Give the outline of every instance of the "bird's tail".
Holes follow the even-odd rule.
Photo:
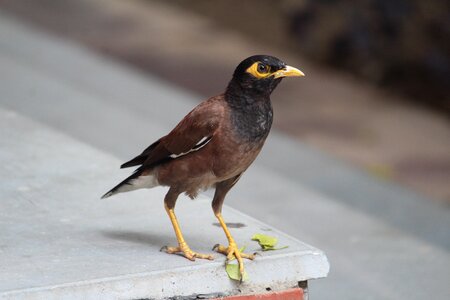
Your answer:
[[[132,175],[128,177],[118,184],[113,188],[102,196],[101,199],[107,198],[118,193],[126,192],[142,188],[151,188],[159,185],[158,181],[154,173],[150,171],[151,172],[145,172],[142,168],[138,168]]]

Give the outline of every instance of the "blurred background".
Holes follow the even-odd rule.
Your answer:
[[[98,52],[114,57],[205,97],[222,92],[236,65],[245,57],[258,53],[274,55],[299,68],[308,74],[304,81],[283,81],[283,88],[275,91],[273,103],[276,115],[275,127],[295,138],[312,145],[386,180],[392,180],[427,196],[434,201],[450,203],[450,130],[448,117],[450,113],[450,22],[448,1],[371,0],[354,2],[342,0],[264,1],[259,0],[241,1],[174,0],[170,1],[136,1],[2,0],[0,7],[41,28],[81,43]]]
[[[277,152],[270,147],[282,137],[298,154],[291,157],[292,165],[279,164],[271,169],[275,177],[281,175],[294,182],[296,178],[309,189],[326,195],[332,200],[316,199],[324,207],[305,206],[305,214],[324,216],[310,219],[282,217],[294,212],[276,205],[256,208],[230,198],[227,203],[324,250],[329,255],[332,271],[322,285],[314,290],[319,299],[414,299],[413,287],[419,288],[424,278],[430,278],[436,269],[445,276],[433,288],[450,297],[448,287],[439,284],[450,279],[449,269],[438,269],[449,264],[450,238],[449,234],[450,180],[450,2],[437,0],[370,0],[360,1],[338,0],[246,0],[187,1],[137,0],[122,1],[104,0],[1,0],[0,11],[31,27],[93,51],[98,55],[124,64],[150,79],[154,77],[194,96],[199,101],[223,91],[234,69],[241,60],[253,54],[267,54],[275,56],[304,71],[306,77],[299,80],[285,80],[273,94],[275,132],[269,138],[270,143],[258,163],[276,159]],[[110,144],[109,149],[123,160],[128,159],[150,143],[150,139],[115,152],[121,145]],[[241,196],[254,197],[254,186],[245,191],[252,179],[244,178],[237,188]],[[52,119],[59,108],[44,109],[40,120]],[[94,145],[102,148],[101,142],[96,143],[95,131],[84,128]],[[28,111],[3,99],[2,105],[22,111]],[[321,164],[309,164],[308,159],[318,153]],[[83,114],[78,114],[78,126],[83,126]],[[148,106],[158,102],[148,95]],[[300,168],[308,165],[323,166],[315,169]],[[102,126],[120,126],[99,122],[99,133]],[[298,160],[299,169],[287,172],[295,165]],[[123,110],[127,104],[129,99],[122,99]],[[317,175],[308,182],[309,172]],[[295,188],[285,191],[295,195]],[[371,227],[370,235],[362,231]]]

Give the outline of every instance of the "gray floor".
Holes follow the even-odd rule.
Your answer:
[[[450,215],[449,210],[417,195],[386,182],[377,181],[363,172],[352,168],[300,143],[295,142],[274,131],[260,157],[226,199],[227,204],[278,228],[325,251],[330,261],[331,269],[329,278],[311,283],[311,294],[314,299],[447,299],[450,295],[449,279],[450,275]],[[172,128],[181,117],[193,107],[196,97],[154,77],[146,76],[108,59],[89,52],[75,44],[48,36],[0,14],[0,106],[13,110],[125,160],[138,153],[151,142]]]

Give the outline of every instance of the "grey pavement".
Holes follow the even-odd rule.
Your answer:
[[[450,216],[449,209],[390,183],[377,180],[363,172],[330,158],[316,150],[294,141],[275,131],[271,135],[260,157],[225,200],[228,205],[270,224],[299,239],[324,250],[331,264],[331,271],[327,279],[313,282],[310,289],[314,299],[447,299],[450,295],[449,279],[450,275]],[[109,59],[95,54],[75,44],[32,29],[0,13],[0,106],[34,119],[123,160],[130,158],[173,127],[179,119],[195,105],[197,97],[151,76],[145,75]],[[111,171],[111,185],[120,172]],[[126,198],[140,197],[131,192]]]

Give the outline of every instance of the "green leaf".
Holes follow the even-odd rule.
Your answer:
[[[241,281],[241,275],[239,269],[239,265],[237,264],[226,264],[226,271],[230,279],[238,281]],[[245,270],[244,272],[242,281],[246,281],[250,278],[248,278],[248,275]]]
[[[262,251],[266,251],[279,250],[288,248],[290,246],[284,246],[282,247],[277,247],[279,248],[271,247],[264,247],[263,246]]]
[[[279,240],[275,237],[270,236],[262,234],[255,234],[254,236],[253,234],[252,240],[254,240],[258,242],[262,249],[262,251],[279,250],[287,248],[289,246],[279,247],[277,248],[275,247],[278,241]]]
[[[255,234],[254,236],[253,234],[252,240],[258,241],[258,242],[262,248],[267,247],[273,247],[277,244],[278,240],[276,237],[274,237],[262,234]]]

